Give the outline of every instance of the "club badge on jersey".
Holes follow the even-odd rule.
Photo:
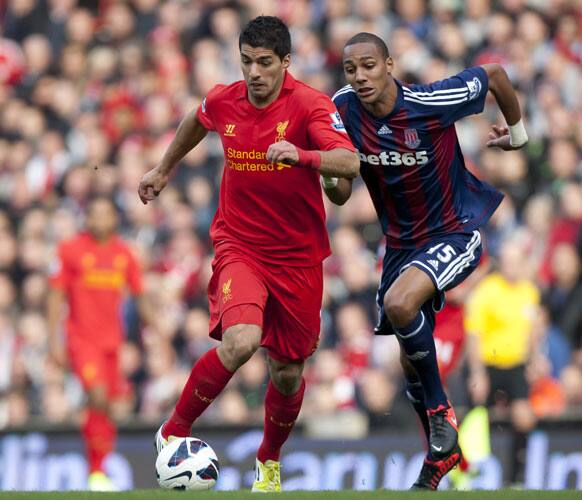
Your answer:
[[[416,149],[420,145],[421,141],[419,137],[416,129],[409,128],[404,130],[404,141],[407,147],[411,149]]]

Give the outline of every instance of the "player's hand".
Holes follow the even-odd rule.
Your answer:
[[[143,176],[138,188],[138,193],[141,200],[145,205],[150,201],[154,200],[164,188],[167,185],[169,177],[161,169],[159,165],[153,169],[149,171]]]
[[[296,147],[292,144],[286,141],[279,141],[270,145],[267,151],[266,160],[270,163],[283,163],[289,165],[294,165],[298,163],[299,159],[299,154]]]
[[[485,146],[492,148],[493,147],[497,147],[506,151],[520,149],[520,148],[513,147],[510,143],[509,128],[505,126],[492,125],[491,130],[488,135],[489,139]]]

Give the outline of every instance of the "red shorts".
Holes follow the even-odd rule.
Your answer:
[[[213,272],[208,288],[210,312],[210,336],[219,340],[226,329],[236,324],[256,324],[262,328],[261,346],[268,350],[269,356],[284,363],[304,361],[314,352],[318,344],[320,332],[320,314],[323,290],[323,276],[321,264],[311,267],[291,267],[275,266],[258,261],[240,253],[230,251],[217,256],[212,264]]]
[[[86,391],[99,386],[105,386],[108,398],[113,399],[128,395],[131,391],[130,385],[121,372],[119,362],[119,348],[107,349],[99,348],[86,341],[77,339],[69,343],[68,350],[71,366],[74,372],[79,378],[83,386]]]

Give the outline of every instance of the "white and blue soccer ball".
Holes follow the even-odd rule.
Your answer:
[[[219,462],[213,449],[205,442],[196,438],[189,437],[171,440],[161,451],[158,455],[155,466],[158,483],[164,489],[193,490],[207,490],[214,487],[219,477]]]

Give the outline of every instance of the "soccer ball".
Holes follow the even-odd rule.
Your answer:
[[[155,464],[158,483],[164,489],[193,490],[207,490],[213,488],[218,480],[219,472],[219,465],[217,457],[213,449],[204,441],[190,437],[171,440],[161,451],[158,456]]]

